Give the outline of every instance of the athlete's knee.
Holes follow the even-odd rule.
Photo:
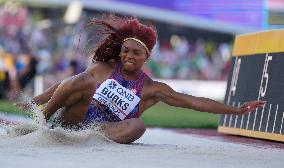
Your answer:
[[[143,135],[146,130],[146,128],[144,124],[140,119],[136,118],[134,119],[125,120],[125,126],[123,127],[123,131],[120,132],[113,140],[118,143],[124,144],[128,144],[133,142],[138,139]]]
[[[95,86],[94,83],[95,82],[92,75],[91,74],[87,72],[84,72],[67,79],[63,81],[62,80],[61,86],[65,88],[69,88],[70,91],[85,89],[94,89]]]
[[[134,118],[136,119],[131,119],[129,122],[130,127],[129,128],[129,133],[130,133],[137,136],[141,137],[144,133],[146,130],[146,128],[142,120],[138,118]]]

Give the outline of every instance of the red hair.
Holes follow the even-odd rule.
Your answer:
[[[95,24],[101,26],[101,27],[98,33],[100,35],[107,35],[107,37],[100,42],[97,47],[93,54],[93,62],[96,61],[103,62],[107,62],[112,59],[119,60],[119,56],[121,49],[122,44],[124,39],[129,38],[136,38],[143,42],[146,46],[150,52],[154,46],[156,42],[157,38],[157,34],[156,29],[152,26],[148,26],[140,23],[138,19],[134,17],[130,18],[124,18],[111,15],[103,19],[93,19],[89,24]]]

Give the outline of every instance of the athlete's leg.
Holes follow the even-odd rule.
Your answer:
[[[88,108],[89,104],[86,104],[82,102],[80,102],[71,106],[65,107],[65,108],[61,113],[58,119],[59,125],[63,126],[64,127],[76,127],[80,125],[77,125],[83,122],[81,121],[84,121]]]
[[[118,122],[113,122],[103,123],[101,127],[102,130],[106,137],[118,143],[125,144],[127,144],[133,142],[138,139],[143,135],[146,130],[146,129],[143,122],[138,118],[132,118],[134,119],[129,119]]]
[[[49,119],[58,109],[62,107],[66,107],[65,111],[71,112],[68,115],[70,120],[72,115],[73,117],[71,118],[76,118],[76,117],[85,115],[87,108],[90,103],[92,99],[92,96],[95,90],[95,81],[91,74],[85,72],[68,79],[63,81],[58,87],[51,98],[48,102],[43,112],[45,116],[46,119]],[[78,119],[76,120],[78,120],[82,118],[82,117]]]

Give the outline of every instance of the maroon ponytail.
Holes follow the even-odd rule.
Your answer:
[[[102,62],[107,62],[111,59],[117,61],[119,60],[119,55],[124,38],[132,38],[130,37],[136,38],[142,41],[146,45],[150,52],[154,46],[156,42],[157,38],[157,33],[154,27],[141,24],[137,18],[124,18],[111,15],[104,19],[95,19],[90,22],[90,24],[95,24],[101,27],[98,32],[99,35],[107,35],[107,37],[100,42],[92,55],[93,55],[93,62],[97,61]]]

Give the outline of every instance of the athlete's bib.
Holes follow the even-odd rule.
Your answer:
[[[106,106],[122,120],[134,109],[141,99],[133,93],[133,92],[119,84],[116,80],[112,79],[106,79],[108,80],[104,81],[96,91],[93,97],[95,99]]]

